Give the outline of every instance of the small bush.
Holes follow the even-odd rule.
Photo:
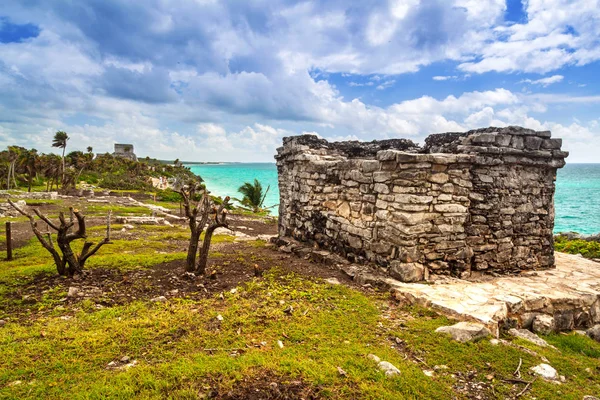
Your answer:
[[[583,239],[576,239],[570,240],[563,236],[559,236],[555,238],[555,245],[554,243],[555,250],[566,253],[573,254],[580,254],[587,258],[600,258],[600,242],[581,240]]]
[[[162,190],[157,193],[157,200],[161,201],[170,202],[180,202],[183,200],[181,195],[177,192],[172,190],[173,189],[165,189],[167,190]]]

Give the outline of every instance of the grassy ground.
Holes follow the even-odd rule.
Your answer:
[[[538,379],[518,398],[533,399],[577,399],[600,392],[600,344],[577,334],[546,336],[557,349],[543,348],[515,339],[513,343],[533,350],[538,356],[504,345],[494,345],[488,340],[461,345],[433,332],[436,328],[453,322],[426,309],[400,307],[385,293],[349,285],[332,285],[302,267],[291,271],[292,258],[285,258],[263,242],[233,243],[231,237],[215,237],[211,269],[234,272],[260,263],[262,276],[249,275],[227,289],[210,289],[228,277],[220,274],[212,284],[209,279],[185,283],[186,290],[170,291],[167,302],[152,302],[149,298],[166,291],[174,276],[167,268],[185,258],[185,241],[189,237],[185,227],[146,226],[125,232],[116,224],[114,241],[89,260],[87,267],[93,274],[76,281],[53,277],[55,270],[43,248],[34,239],[15,251],[15,261],[0,263],[0,318],[7,322],[0,330],[0,398],[15,399],[109,398],[164,399],[232,398],[431,399],[469,398],[492,399],[515,398],[527,385],[508,381],[522,359],[522,380],[533,381],[528,369],[547,359],[567,381],[559,385]],[[105,274],[115,281],[95,297],[67,298],[69,286],[96,285]],[[372,353],[400,368],[401,375],[387,378],[368,356]],[[149,285],[131,295],[119,297],[119,301],[110,301],[132,287]],[[90,228],[94,241],[103,237],[103,226]],[[95,205],[88,212],[101,215],[106,209]],[[112,207],[116,214],[139,211]],[[431,377],[423,371],[434,371]]]

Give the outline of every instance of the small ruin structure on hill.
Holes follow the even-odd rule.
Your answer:
[[[133,161],[137,161],[137,157],[134,151],[134,146],[131,144],[114,144],[114,151],[113,156],[115,156],[129,159]]]
[[[557,169],[563,167],[568,153],[561,150],[562,139],[551,138],[550,131],[535,131],[519,127],[496,128],[492,127],[461,133],[430,134],[422,148],[408,139],[397,139],[368,142],[329,142],[310,134],[284,138],[276,156],[280,187],[279,235],[308,243],[344,256],[354,263],[373,263],[386,268],[391,277],[407,282],[425,280],[429,274],[448,275],[465,278],[482,273],[511,274],[526,270],[545,269],[554,267],[553,235],[555,182]]]

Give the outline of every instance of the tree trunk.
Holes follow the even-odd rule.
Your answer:
[[[198,264],[196,270],[196,274],[204,274],[206,270],[207,261],[211,242],[214,231],[218,226],[211,226],[206,230],[202,245],[202,247],[200,252]]]
[[[7,190],[10,190],[10,180],[12,165],[12,163],[9,163],[9,166],[7,174]]]
[[[196,267],[196,257],[198,252],[199,242],[200,237],[202,230],[197,228],[191,230],[190,244],[188,248],[188,252],[186,262],[186,272],[194,272]]]
[[[66,264],[67,268],[66,271],[68,276],[72,277],[77,273],[81,272],[81,268],[79,262],[72,249],[66,237],[66,231],[60,232],[57,241],[59,247],[63,255],[63,264]]]
[[[12,171],[12,177],[14,185],[15,188],[19,187],[18,186],[15,176],[15,171],[16,161],[13,162]]]
[[[65,158],[64,156],[66,148],[66,144],[64,148],[63,146],[62,157],[62,171],[61,182],[64,188],[65,172]]]

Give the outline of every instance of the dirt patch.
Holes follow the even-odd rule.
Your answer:
[[[310,385],[300,380],[287,378],[278,376],[270,372],[248,376],[235,383],[235,388],[225,391],[219,388],[219,384],[215,384],[215,388],[209,391],[207,398],[223,400],[291,400],[301,399],[310,400],[324,398],[320,394],[322,390],[319,387]]]
[[[230,229],[252,236],[265,235],[273,235],[277,234],[278,227],[275,219],[266,219],[237,215],[230,215],[228,218]]]
[[[264,271],[277,266],[284,272],[291,272],[312,278],[335,278],[346,285],[357,286],[353,281],[335,267],[319,264],[287,254],[280,253],[274,246],[268,244],[254,245],[244,242],[215,244],[213,249],[216,253],[211,257],[205,275],[197,275],[185,272],[185,260],[179,260],[158,264],[151,267],[125,272],[113,269],[95,268],[84,270],[83,275],[70,278],[53,275],[41,274],[21,285],[16,286],[6,297],[11,300],[6,311],[13,318],[30,320],[51,312],[50,308],[45,307],[37,312],[37,303],[42,302],[49,291],[56,291],[57,295],[55,301],[66,307],[74,306],[86,299],[91,300],[100,308],[126,304],[133,301],[144,300],[164,301],[172,298],[201,299],[217,295],[230,290],[262,275]],[[59,293],[67,293],[71,287],[71,295],[61,297]]]

